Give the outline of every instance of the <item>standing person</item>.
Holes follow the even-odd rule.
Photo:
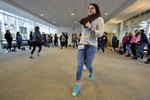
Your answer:
[[[55,34],[54,39],[54,45],[57,46],[58,46],[58,38],[57,34]]]
[[[33,33],[34,32],[30,31],[29,38],[32,42],[33,39]]]
[[[133,31],[135,32],[135,35],[132,35],[131,41],[130,42],[131,46],[131,50],[133,55],[132,59],[137,59],[137,57],[138,59],[136,50],[137,48],[137,42],[140,41],[140,32],[139,34],[138,30]]]
[[[115,51],[115,49],[117,46],[117,41],[118,41],[116,36],[114,35],[116,34],[113,34],[112,41],[113,50]]]
[[[73,48],[75,48],[75,46],[78,47],[78,37],[76,33],[73,33],[72,38],[73,44]]]
[[[107,44],[108,40],[107,35],[106,37],[106,32],[104,32],[103,36],[101,38],[101,44],[100,48],[102,49],[103,53],[105,52],[105,48]]]
[[[144,49],[147,45],[148,47],[149,42],[147,37],[143,29],[141,30],[140,31],[141,36],[140,39],[140,46],[138,50],[140,60],[141,59],[143,59],[144,55]]]
[[[30,31],[28,45],[29,43],[29,49],[31,49],[32,45],[33,36],[33,32],[31,31]]]
[[[97,38],[100,34],[102,37],[102,35],[104,31],[104,22],[102,17],[101,16],[99,8],[97,4],[91,3],[88,8],[88,16],[80,21],[80,22],[82,25],[82,34],[78,49],[78,56],[77,54],[78,66],[76,76],[76,83],[73,93],[72,91],[72,96],[76,96],[78,93],[80,89],[81,85],[81,79],[83,68],[84,62],[85,64],[85,58],[86,60],[86,65],[89,72],[88,79],[91,80],[92,80],[93,74],[93,70],[92,63],[94,59],[97,49]]]
[[[98,45],[97,50],[100,50],[101,46],[101,36],[98,36],[97,43],[98,41]]]
[[[62,35],[60,37],[61,48],[62,50],[65,45],[65,33],[62,33]]]
[[[51,33],[49,36],[50,47],[51,46],[53,46],[53,37]]]
[[[66,33],[65,36],[65,43],[66,49],[68,46],[68,42],[69,36],[68,38],[68,33]]]
[[[17,31],[16,36],[16,41],[18,48],[19,49],[20,49],[22,41],[22,37],[19,31],[18,33]]]
[[[13,40],[12,36],[10,32],[10,30],[6,30],[5,37],[6,40],[8,45],[7,49],[9,53],[11,50],[12,44],[12,40]]]
[[[106,32],[104,32],[107,38],[106,46],[106,50],[107,49],[108,41],[108,37],[107,37],[108,33]]]
[[[126,43],[128,40],[128,36],[127,35],[128,33],[126,31],[125,35],[122,40],[123,48],[123,52],[125,55],[126,51]]]
[[[39,46],[38,54],[37,54],[39,57],[39,54],[42,48],[42,35],[41,35],[39,26],[36,26],[35,28],[35,32],[33,34],[33,51],[32,49],[30,58],[33,59],[33,54],[36,48],[36,46]]]
[[[124,56],[129,57],[131,57],[131,55],[130,42],[132,37],[132,33],[131,32],[127,34],[128,38],[128,40],[126,42],[126,50],[127,54]]]
[[[81,36],[83,34],[80,33],[78,37],[78,41],[80,42]]]

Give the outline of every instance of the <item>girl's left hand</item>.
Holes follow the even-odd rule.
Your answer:
[[[88,21],[85,26],[88,28],[91,28],[91,25]]]

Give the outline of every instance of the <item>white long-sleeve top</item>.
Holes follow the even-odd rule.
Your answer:
[[[81,39],[79,44],[88,45],[95,45],[93,46],[97,47],[97,38],[98,36],[102,36],[104,32],[104,21],[102,17],[98,17],[98,18],[94,20],[91,24],[91,30],[87,28],[85,28],[82,24],[82,34]]]

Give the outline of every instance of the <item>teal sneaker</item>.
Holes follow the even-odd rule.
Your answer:
[[[72,94],[72,96],[74,96],[75,97],[79,92],[81,86],[80,83],[76,83],[74,90]]]
[[[91,72],[88,76],[88,80],[92,80],[93,76],[93,74]]]

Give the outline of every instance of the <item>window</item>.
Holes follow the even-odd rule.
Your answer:
[[[16,18],[9,16],[5,15],[5,26],[9,28],[9,29],[16,30]]]
[[[16,24],[17,26],[16,22],[16,18],[15,18],[11,16],[5,15],[4,18],[4,23],[5,21],[4,26],[6,30],[9,29],[11,33],[14,40],[17,38],[15,38],[16,36],[17,28]]]
[[[29,40],[29,35],[31,31],[34,32],[34,22],[29,20],[28,25],[28,38]]]
[[[148,29],[147,27],[148,30],[147,35],[150,40],[150,21],[148,24]]]
[[[1,36],[0,39],[2,39],[3,41],[4,37],[4,33],[5,33],[4,29],[5,31],[4,26],[4,19],[3,14],[0,13],[0,25],[1,31],[0,29],[1,33],[0,32]]]
[[[28,30],[27,32],[28,22],[26,20],[20,19],[18,20],[19,26],[19,30],[21,34],[23,39],[26,40],[28,39]]]
[[[53,28],[50,28],[50,33],[53,34],[57,33],[57,30]]]

